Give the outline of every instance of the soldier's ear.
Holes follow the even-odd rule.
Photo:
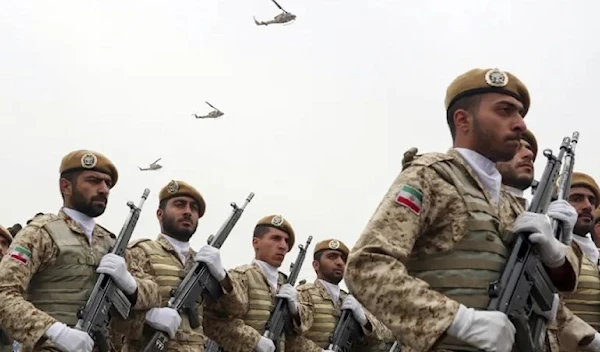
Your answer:
[[[453,117],[456,131],[460,131],[464,134],[470,132],[473,118],[473,115],[464,109],[457,109],[454,113]]]
[[[70,181],[65,178],[61,177],[59,181],[59,185],[60,191],[63,196],[71,196],[73,192],[73,185]]]
[[[159,208],[158,208],[156,212],[157,219],[162,222],[163,216],[163,210]]]
[[[312,265],[314,270],[317,271],[318,268],[319,270],[320,265],[319,261],[315,260],[313,260]]]

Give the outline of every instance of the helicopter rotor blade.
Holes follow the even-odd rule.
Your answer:
[[[286,10],[281,7],[282,6],[278,4],[276,0],[271,0],[279,9],[285,12],[287,12]]]

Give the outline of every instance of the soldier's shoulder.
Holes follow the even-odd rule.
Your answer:
[[[241,274],[245,274],[250,271],[255,270],[256,270],[255,266],[251,264],[243,264],[245,265],[238,266],[231,269],[229,270],[232,272],[238,273]]]
[[[279,276],[279,279],[282,280],[287,281],[288,277],[288,275],[282,272],[278,272]]]
[[[432,152],[430,153],[425,153],[417,157],[411,162],[410,166],[414,166],[429,167],[437,163],[442,162],[453,160],[454,158],[453,156],[446,153]]]
[[[109,236],[114,239],[118,238],[117,237],[116,235],[109,230],[102,226],[98,224],[96,224],[97,227],[101,229],[101,231],[102,231]]]
[[[36,216],[32,218],[24,229],[30,228],[33,229],[40,229],[49,223],[57,220],[61,219],[58,215],[52,214],[42,214]]]
[[[308,291],[317,290],[316,284],[308,282],[297,286],[297,291],[305,292]]]
[[[141,239],[137,239],[130,242],[127,247],[128,249],[132,249],[140,246],[139,245],[139,244],[153,240],[147,238],[143,238]]]

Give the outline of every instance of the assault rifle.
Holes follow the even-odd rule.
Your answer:
[[[205,347],[204,351],[207,352],[221,352],[223,351],[214,340],[208,339],[204,347]]]
[[[337,352],[349,352],[355,339],[356,339],[364,334],[360,325],[353,316],[351,309],[344,309],[341,314],[340,318],[337,323],[333,334],[330,338],[330,344],[328,349]]]
[[[183,280],[176,289],[171,291],[171,297],[167,303],[167,307],[177,310],[180,314],[184,312],[187,314],[191,327],[196,328],[200,326],[200,322],[197,313],[197,300],[201,295],[206,293],[216,301],[222,294],[221,284],[212,276],[204,263],[199,262],[195,262]],[[254,196],[254,193],[250,193],[241,208],[237,206],[235,202],[230,203],[233,210],[229,217],[219,230],[215,236],[211,236],[209,244],[216,248],[220,248],[227,238],[235,225],[241,216],[245,208]],[[169,336],[165,333],[161,331],[155,331],[144,348],[142,352],[151,352],[164,351],[169,340]]]
[[[555,298],[556,289],[537,255],[534,247],[528,239],[529,233],[517,233],[515,243],[499,280],[490,283],[488,292],[491,299],[487,309],[501,311],[507,315],[516,328],[515,345],[513,349],[522,352],[532,352],[543,351],[548,320]],[[555,187],[565,153],[573,154],[575,144],[578,138],[578,133],[573,133],[573,144],[570,138],[564,137],[557,157],[548,149],[544,150],[543,154],[548,160],[542,176],[538,184],[528,211],[536,213],[545,214],[555,192]],[[561,181],[565,182],[571,177],[565,174]],[[562,233],[557,231],[558,225],[554,233]]]
[[[93,339],[98,347],[100,352],[110,352],[108,328],[113,308],[125,320],[129,315],[131,303],[122,291],[117,286],[110,275],[104,274],[100,274],[93,289],[91,294],[86,303],[77,313],[79,319],[75,327],[77,329],[88,333]],[[130,212],[122,228],[110,253],[123,256],[139,218],[144,203],[150,193],[150,189],[145,189],[142,195],[140,203],[137,207],[132,201],[127,202]]]
[[[269,319],[266,324],[263,336],[271,339],[274,343],[276,352],[280,352],[280,346],[279,342],[284,329],[291,330],[292,318],[289,311],[287,299],[278,297],[274,308],[270,315]],[[294,286],[305,258],[307,250],[312,240],[312,236],[309,236],[305,246],[301,244],[298,246],[300,250],[295,262],[291,264],[290,273],[286,283],[290,284]]]
[[[401,345],[397,340],[392,346],[390,350],[388,351],[391,352],[401,352]]]

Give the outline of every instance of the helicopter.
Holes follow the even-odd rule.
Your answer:
[[[261,26],[262,25],[267,26],[270,24],[284,24],[295,20],[297,16],[287,11],[280,6],[276,1],[277,0],[270,0],[283,12],[275,16],[273,20],[263,21],[257,21],[255,17],[254,16],[254,21],[257,26]]]
[[[157,160],[150,164],[148,168],[144,168],[138,167],[140,171],[157,170],[162,168],[162,165],[158,164],[157,162],[161,160],[161,158],[157,159]]]
[[[203,116],[199,116],[195,114],[193,114],[191,115],[198,119],[211,118],[218,118],[224,115],[224,113],[215,107],[211,104],[209,102],[205,101],[205,103],[214,109],[214,110]]]

